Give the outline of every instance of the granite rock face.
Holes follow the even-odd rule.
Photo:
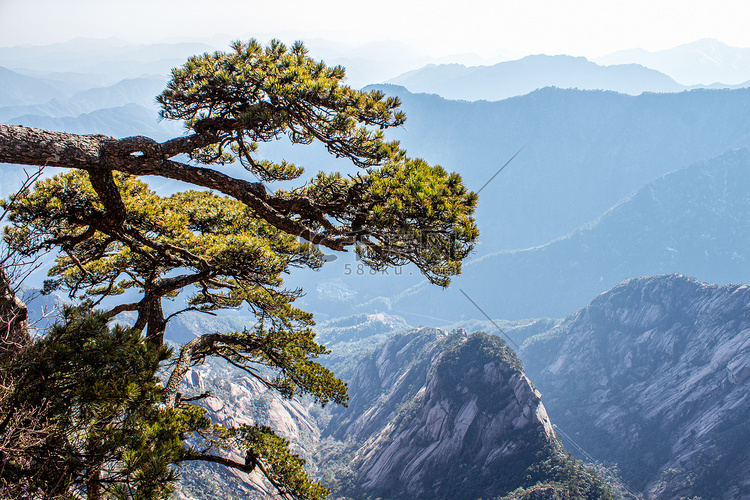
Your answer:
[[[440,330],[424,328],[396,335],[358,365],[349,391],[353,396],[349,409],[336,413],[326,432],[338,439],[358,444],[356,455],[357,486],[369,495],[387,498],[472,498],[500,496],[522,485],[527,469],[540,459],[538,453],[556,446],[553,430],[538,392],[524,374],[516,356],[499,338],[483,334],[447,333]]]
[[[207,415],[214,423],[220,423],[229,428],[257,424],[269,425],[279,435],[289,440],[292,451],[308,460],[317,446],[321,433],[315,418],[310,412],[314,405],[308,401],[282,398],[255,379],[226,363],[213,362],[195,366],[186,375],[181,389],[186,398],[208,392],[209,396],[199,402],[207,411]],[[176,493],[176,498],[196,500],[209,498],[265,500],[277,497],[275,490],[258,470],[248,473],[203,462],[187,462],[180,467],[181,480]],[[237,449],[225,450],[226,456],[240,462],[244,459],[244,452]]]
[[[544,393],[546,405],[554,422],[598,460],[617,463],[626,483],[649,499],[676,499],[688,497],[734,500],[750,498],[750,373],[750,285],[708,285],[678,274],[628,280],[602,295],[549,331],[526,341],[520,353],[530,377]]]
[[[499,337],[478,333],[468,335],[462,330],[451,333],[431,328],[420,328],[393,335],[350,369],[348,408],[332,405],[322,410],[311,401],[284,399],[226,363],[208,363],[194,367],[184,378],[182,390],[185,397],[211,392],[201,403],[212,420],[228,426],[264,423],[289,440],[293,451],[307,460],[308,471],[333,489],[333,498],[365,499],[369,497],[468,500],[545,490],[549,481],[554,481],[556,498],[611,500],[611,491],[594,473],[566,455],[555,436],[538,392],[525,375],[515,354]],[[246,474],[207,464],[193,463],[182,468],[182,481],[177,491],[179,498],[274,498],[273,489],[257,474]],[[234,459],[242,460],[237,450],[227,450]],[[367,328],[372,319],[368,317],[361,323]]]

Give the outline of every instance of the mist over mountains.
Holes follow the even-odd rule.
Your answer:
[[[18,74],[5,68],[0,68],[0,80],[3,90],[0,96],[0,106],[4,106],[25,105],[46,102],[60,96],[62,93],[58,87],[51,82]]]
[[[535,55],[530,55],[519,60],[503,62],[490,66],[479,66],[467,67],[461,64],[431,65],[401,75],[388,81],[393,84],[401,85],[415,93],[435,93],[447,99],[495,101],[529,93],[543,87],[575,88],[583,90],[610,90],[627,94],[636,95],[646,92],[674,92],[687,89],[664,74],[637,64],[628,64],[601,66],[582,57]]]
[[[0,66],[34,77],[42,77],[67,90],[87,88],[91,85],[104,86],[112,85],[123,79],[158,76],[167,77],[171,68],[182,65],[189,56],[217,50],[227,50],[231,38],[215,37],[201,42],[180,42],[152,44],[136,44],[115,38],[99,39],[77,38],[66,42],[42,46],[0,47]],[[484,64],[488,60],[473,54],[462,54],[437,58],[420,53],[398,41],[376,41],[357,46],[344,46],[340,43],[322,39],[305,40],[311,52],[331,66],[340,65],[346,68],[347,83],[356,89],[369,84],[382,82],[423,65],[460,61],[466,64]],[[255,34],[259,40],[271,39],[273,35]],[[288,45],[295,40],[283,40]]]
[[[651,181],[590,224],[579,228],[564,237],[538,247],[490,254],[467,263],[464,274],[456,280],[448,293],[432,289],[425,284],[392,302],[397,310],[416,310],[416,303],[428,302],[431,306],[423,312],[449,320],[470,314],[472,306],[458,290],[462,290],[487,309],[490,316],[514,319],[529,317],[559,317],[587,303],[590,299],[629,277],[679,272],[712,283],[750,282],[750,227],[747,222],[750,218],[750,150],[744,149],[726,153],[714,159],[694,164]]]
[[[619,51],[594,60],[598,63],[606,65],[621,64],[639,64],[667,74],[683,85],[705,85],[720,82],[724,84],[739,84],[750,80],[750,49],[733,47],[729,46],[714,39],[702,39],[694,42],[685,44],[669,49],[653,52],[642,49],[631,49]]]
[[[134,44],[113,38],[103,40],[83,38],[77,38],[67,42],[43,46],[0,47],[0,66],[16,71],[22,71],[29,76],[40,77],[61,82],[79,90],[100,86],[112,85],[123,79],[141,77],[145,75],[156,75],[167,77],[171,69],[184,63],[189,56],[215,50],[219,48],[203,43],[186,43]]]
[[[25,120],[33,121],[35,116],[61,117],[76,118],[82,114],[89,113],[103,109],[134,104],[148,108],[153,108],[156,95],[164,88],[166,80],[154,78],[137,78],[123,80],[113,85],[104,87],[96,87],[77,92],[67,97],[57,90],[54,97],[43,102],[25,105],[14,102],[1,108],[0,120],[21,122]],[[23,86],[22,82],[29,78],[19,74],[5,70],[0,76],[0,83],[11,86],[16,85]]]
[[[745,88],[750,80],[750,49],[731,47],[712,39],[705,39],[659,52],[649,52],[642,49],[625,50],[592,60],[564,55],[530,55],[517,60],[500,62],[492,65],[432,64],[401,74],[387,82],[400,85],[415,93],[434,93],[448,99],[471,100],[499,100],[528,93],[547,86],[588,90],[610,90],[625,94],[638,95],[644,92],[677,92],[697,88]]]

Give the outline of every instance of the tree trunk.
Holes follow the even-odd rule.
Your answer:
[[[14,355],[31,340],[27,324],[28,311],[26,305],[15,294],[10,282],[10,278],[2,267],[0,267],[0,360],[6,359]]]
[[[302,237],[311,242],[339,251],[356,242],[357,238],[342,229],[329,234],[316,231],[301,221],[310,219],[324,225],[329,224],[321,209],[306,197],[293,198],[269,196],[263,183],[234,178],[216,170],[173,161],[172,157],[217,142],[216,136],[208,131],[159,143],[150,138],[139,136],[118,139],[101,135],[83,135],[43,130],[19,126],[0,124],[0,163],[56,167],[86,170],[91,176],[92,184],[107,209],[108,223],[116,225],[122,222],[123,208],[122,201],[113,188],[112,172],[117,171],[133,175],[155,175],[218,191],[243,203],[254,210],[257,215],[284,232]],[[292,215],[297,214],[303,216],[299,220]]]

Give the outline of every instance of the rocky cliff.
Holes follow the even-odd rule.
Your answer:
[[[706,499],[750,499],[750,449],[747,445],[750,434],[750,285],[708,285],[677,274],[628,280],[600,296],[548,332],[528,340],[520,352],[530,376],[545,395],[545,403],[554,422],[597,460],[617,463],[625,481],[651,499],[675,499],[697,496]]]
[[[273,428],[277,434],[289,440],[292,451],[305,459],[310,459],[318,444],[321,434],[315,416],[320,411],[311,401],[289,400],[279,396],[255,379],[249,377],[243,372],[224,362],[214,360],[192,368],[183,381],[182,392],[188,398],[208,391],[211,395],[200,402],[212,421],[231,427],[247,424],[265,424]],[[277,498],[274,489],[257,470],[250,474],[216,465],[199,462],[187,462],[180,466],[181,481],[176,491],[179,499],[217,499],[230,500],[251,499],[262,500]],[[228,456],[240,462],[245,457],[236,450],[228,450]]]
[[[531,486],[540,481],[556,480],[559,492],[566,491],[570,498],[608,498],[609,489],[592,474],[566,456],[556,439],[539,393],[524,374],[519,360],[500,338],[479,333],[468,336],[463,332],[450,333],[425,327],[396,335],[357,365],[350,387],[352,400],[349,408],[334,414],[325,434],[346,443],[344,450],[320,458],[329,460],[336,455],[354,459],[333,473],[337,477],[336,494],[351,497],[466,499],[499,497],[519,488]]]
[[[184,378],[181,390],[186,398],[207,392],[212,394],[199,402],[213,421],[231,427],[243,424],[267,424],[281,436],[289,440],[293,452],[307,460],[308,470],[315,475],[326,465],[311,459],[321,445],[321,429],[330,417],[330,406],[324,409],[309,400],[283,398],[240,370],[220,360],[213,359],[191,369]],[[320,360],[345,374],[351,372],[359,357],[368,352],[396,331],[407,326],[401,318],[379,314],[339,318],[319,324],[316,328],[320,335],[320,339],[334,349],[334,353]],[[248,474],[211,464],[189,462],[180,467],[181,480],[175,496],[181,500],[214,499],[232,500],[278,498],[273,489],[258,473]],[[211,317],[188,312],[177,317],[167,328],[167,337],[170,342],[184,343],[207,331],[232,331],[252,322],[252,318],[236,316]],[[242,459],[235,453],[232,458]]]

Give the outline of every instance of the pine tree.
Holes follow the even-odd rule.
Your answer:
[[[346,385],[314,360],[328,351],[314,340],[312,315],[292,306],[300,291],[284,289],[282,275],[294,267],[318,268],[324,263],[318,246],[340,251],[353,248],[364,263],[377,270],[413,262],[432,283],[446,287],[472,249],[478,234],[473,217],[477,196],[464,187],[460,177],[419,159],[410,159],[396,142],[386,142],[382,130],[405,123],[398,101],[379,92],[356,91],[342,84],[345,70],[314,61],[300,42],[288,48],[276,40],[265,47],[253,41],[233,44],[232,51],[195,56],[174,71],[165,91],[158,97],[163,118],[183,121],[189,133],[161,143],[145,137],[114,138],[95,135],[84,136],[0,124],[0,162],[63,167],[71,171],[37,183],[9,206],[11,225],[5,239],[14,251],[27,256],[52,249],[59,253],[45,290],[64,289],[72,296],[93,301],[92,308],[131,289],[138,292],[138,300],[117,305],[95,316],[106,320],[128,310],[138,314],[132,330],[151,357],[162,354],[167,321],[162,302],[188,290],[192,294],[184,310],[210,311],[247,306],[258,320],[243,331],[225,334],[207,333],[183,346],[176,355],[170,376],[151,406],[161,408],[169,428],[190,415],[179,433],[181,440],[201,436],[200,445],[183,443],[180,453],[163,455],[168,463],[199,459],[247,471],[258,469],[287,498],[323,498],[327,491],[305,475],[302,460],[290,453],[286,442],[264,425],[231,429],[205,424],[200,408],[179,398],[179,384],[190,367],[211,357],[223,358],[287,397],[308,394],[321,403],[346,403]],[[297,144],[322,143],[331,155],[346,158],[362,170],[355,176],[321,172],[296,188],[271,190],[274,182],[299,180],[304,173],[302,166],[259,159],[259,147],[282,136]],[[198,189],[161,197],[137,177],[155,175],[190,183]],[[94,499],[110,474],[102,468],[88,483],[87,494]],[[228,445],[241,447],[249,458],[242,463],[226,458],[219,452]],[[261,180],[251,183],[221,171],[240,165]]]
[[[160,363],[168,357],[167,349],[149,349],[136,330],[119,326],[109,329],[105,314],[89,312],[87,306],[65,309],[64,323],[53,327],[45,336],[33,342],[14,358],[3,362],[2,371],[15,382],[0,406],[6,417],[0,433],[6,446],[0,485],[0,493],[5,498],[72,498],[75,493],[90,498],[166,498],[171,494],[176,476],[172,464],[179,462],[186,452],[182,442],[193,429],[208,429],[211,424],[199,408],[164,409],[158,405],[164,391],[156,376]]]

